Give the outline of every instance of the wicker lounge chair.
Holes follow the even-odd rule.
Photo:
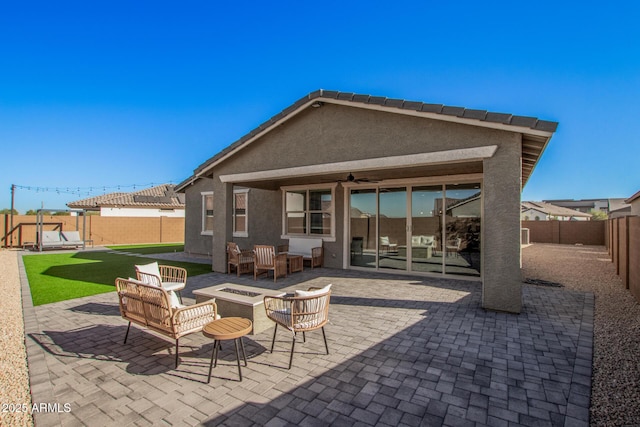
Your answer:
[[[307,291],[296,291],[293,297],[289,296],[278,297],[268,296],[264,296],[264,304],[267,317],[274,321],[276,324],[272,341],[271,354],[273,352],[278,325],[283,326],[293,333],[293,338],[288,369],[291,369],[296,339],[298,331],[303,333],[303,340],[306,340],[305,332],[320,329],[322,330],[326,353],[329,354],[329,351],[324,326],[328,321],[328,315],[331,289],[330,291],[331,283],[323,288],[311,288]]]
[[[176,348],[175,363],[176,369],[179,364],[178,352],[179,348],[179,338],[192,333],[201,331],[204,326],[217,318],[217,308],[215,302],[212,300],[186,307],[179,304],[171,304],[171,299],[168,292],[163,288],[149,284],[143,283],[137,280],[117,278],[115,282],[118,296],[121,314],[124,319],[129,321],[123,344],[126,344],[132,322],[168,337],[175,339]]]

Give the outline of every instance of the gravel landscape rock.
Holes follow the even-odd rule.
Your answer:
[[[590,426],[640,426],[640,305],[625,287],[617,274],[605,247],[599,246],[575,246],[567,245],[535,244],[523,250],[523,277],[557,282],[564,285],[563,289],[590,292],[595,295],[594,343],[593,370],[590,415]]]
[[[27,368],[21,293],[17,255],[18,251],[0,249],[0,293],[2,297],[0,323],[0,346],[1,350],[0,365],[0,403],[3,407],[0,411],[0,426],[31,426],[33,422],[30,411],[31,407],[31,398],[29,390],[29,380]]]

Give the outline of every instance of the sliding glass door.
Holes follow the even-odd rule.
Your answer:
[[[412,223],[411,248],[411,270],[419,272],[443,273],[442,252],[442,210],[443,190],[441,186],[434,186],[412,187],[412,213],[411,217]]]
[[[407,270],[407,261],[406,256],[400,256],[398,249],[402,247],[406,248],[407,234],[407,191],[405,187],[398,188],[379,188],[379,227],[378,262],[379,268],[399,270]]]
[[[480,183],[467,184],[455,184],[382,187],[350,190],[350,266],[375,269],[479,276],[481,253],[480,234],[482,205]]]
[[[358,267],[377,268],[377,256],[377,193],[376,189],[355,190],[351,190],[350,199],[350,265]]]
[[[452,274],[480,276],[481,198],[480,184],[446,185],[446,209],[445,216],[446,222],[445,258],[445,272]]]

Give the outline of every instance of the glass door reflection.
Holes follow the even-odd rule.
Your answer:
[[[413,187],[411,197],[411,208],[412,230],[410,250],[400,249],[400,256],[406,251],[411,254],[411,270],[418,272],[431,272],[442,273],[443,269],[442,242],[442,216],[443,196],[442,185],[436,186]]]
[[[379,193],[379,223],[378,248],[379,268],[401,270],[407,270],[407,258],[399,255],[399,247],[406,247],[407,239],[407,194],[406,187],[398,188],[380,188]]]
[[[376,256],[377,246],[377,195],[375,189],[359,190],[351,190],[350,199],[350,265],[359,267],[376,268],[377,266]]]
[[[445,221],[446,225],[445,250],[445,273],[463,275],[480,276],[481,244],[480,240],[481,234],[481,191],[480,184],[446,185],[446,204]]]

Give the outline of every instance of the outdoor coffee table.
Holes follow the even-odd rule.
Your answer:
[[[248,366],[242,337],[251,332],[252,328],[252,322],[248,319],[237,317],[229,317],[216,320],[206,325],[203,329],[204,336],[208,338],[214,339],[214,346],[211,358],[207,384],[209,384],[213,367],[217,365],[218,351],[221,341],[234,340],[240,382],[242,380],[242,376],[238,342],[239,340],[245,365]]]
[[[295,272],[299,272],[303,271],[303,256],[301,255],[292,255],[288,254],[287,257],[288,270],[288,274],[291,274]]]

